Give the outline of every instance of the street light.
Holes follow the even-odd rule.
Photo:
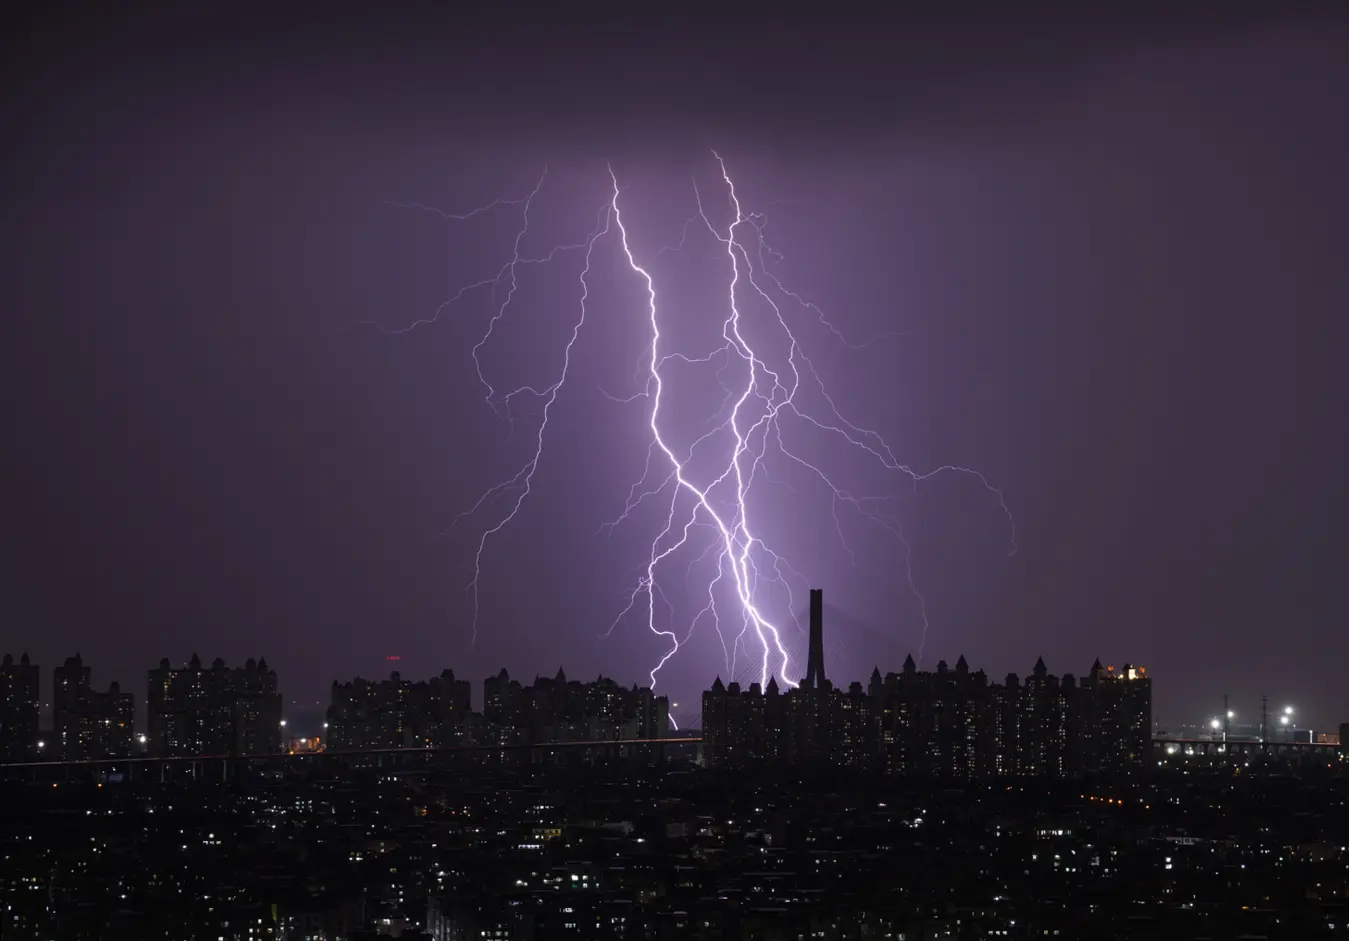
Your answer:
[[[1222,725],[1221,720],[1215,717],[1210,720],[1210,728],[1216,731],[1220,729]]]

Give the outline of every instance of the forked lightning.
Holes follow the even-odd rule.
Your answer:
[[[671,314],[663,308],[656,280],[633,249],[618,176],[609,167],[610,195],[597,212],[597,223],[585,239],[535,256],[523,254],[533,203],[545,183],[546,172],[524,199],[499,200],[457,216],[431,209],[449,220],[463,220],[503,207],[519,207],[521,220],[510,259],[493,276],[463,287],[429,317],[389,333],[403,333],[434,322],[446,308],[478,288],[503,293],[471,354],[489,406],[514,422],[511,403],[524,395],[538,399],[542,406],[529,455],[514,475],[490,488],[454,522],[495,510],[479,537],[469,586],[473,599],[473,635],[477,637],[480,581],[488,543],[520,514],[543,459],[550,416],[570,376],[573,350],[587,322],[593,253],[612,240],[643,290],[650,339],[639,393],[620,401],[645,403],[650,434],[644,476],[632,486],[621,514],[605,528],[621,525],[643,500],[662,499],[665,513],[636,583],[608,633],[640,610],[648,629],[668,645],[649,674],[654,688],[659,672],[706,618],[716,629],[731,673],[742,651],[755,659],[761,684],[773,676],[790,687],[796,683],[779,622],[770,610],[794,612],[792,581],[805,581],[786,559],[761,539],[754,521],[753,484],[765,479],[769,454],[798,466],[824,486],[845,552],[849,552],[837,511],[842,504],[894,532],[904,547],[906,570],[910,549],[898,521],[878,513],[884,498],[855,495],[799,452],[785,417],[809,426],[915,483],[945,472],[972,476],[995,500],[1011,526],[1011,551],[1015,553],[1015,524],[1001,493],[974,469],[947,465],[922,474],[899,462],[881,436],[844,418],[789,324],[783,308],[808,311],[842,343],[843,335],[814,304],[787,289],[767,267],[762,216],[745,213],[724,160],[714,153],[730,221],[717,226],[697,188],[698,212],[691,221],[705,228],[725,252],[726,295],[718,339],[694,354],[668,349],[661,325]],[[500,393],[487,378],[479,355],[512,303],[521,271],[574,251],[584,252],[575,317],[552,381]],[[665,399],[673,393],[667,369],[674,363],[712,366],[727,395],[712,428],[694,437],[670,426]],[[687,557],[684,578],[710,559],[704,605],[681,630],[662,626],[658,618],[661,578],[678,557]],[[760,304],[787,355],[771,363],[746,323],[745,303]],[[909,571],[907,579],[919,606],[921,624],[920,659],[928,628],[926,604]],[[695,457],[714,468],[699,475],[691,467]],[[814,409],[803,404],[803,387],[813,393]],[[736,627],[726,630],[723,615]]]

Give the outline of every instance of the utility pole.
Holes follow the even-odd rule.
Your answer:
[[[1231,713],[1229,707],[1229,696],[1225,692],[1224,697],[1222,719],[1223,742],[1226,743],[1229,737]]]
[[[1267,740],[1267,696],[1262,694],[1261,699],[1261,731],[1260,735],[1262,746]]]

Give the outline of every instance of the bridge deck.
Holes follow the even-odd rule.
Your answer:
[[[213,761],[257,762],[326,757],[353,757],[371,755],[398,755],[403,756],[531,750],[547,751],[561,749],[594,748],[618,748],[649,745],[681,745],[702,743],[702,738],[680,738],[597,740],[519,744],[498,744],[327,750],[311,752],[273,753],[252,755],[216,754],[176,756],[157,756],[141,755],[117,758],[54,760],[0,763],[0,768],[80,766],[99,765],[122,765],[140,763],[171,763]]]

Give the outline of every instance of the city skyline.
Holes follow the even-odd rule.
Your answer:
[[[149,709],[166,671],[221,671],[247,673],[256,670],[272,675],[279,697],[276,716],[298,723],[292,732],[318,736],[318,723],[330,712],[336,690],[358,684],[372,688],[389,682],[420,685],[441,680],[462,687],[462,707],[485,715],[492,685],[503,680],[519,684],[504,667],[476,681],[456,680],[453,668],[421,674],[407,672],[400,662],[388,664],[386,673],[331,679],[327,697],[309,702],[285,698],[284,686],[263,659],[250,658],[234,667],[217,657],[209,667],[196,653],[176,665],[166,657],[145,670],[146,688],[129,685],[118,679],[103,681],[109,691],[99,692],[91,681],[94,667],[78,653],[47,670],[24,654],[4,653],[1,670],[7,681],[12,669],[30,670],[38,678],[40,697],[35,713],[37,736],[47,745],[58,746],[62,723],[57,702],[61,697],[62,673],[83,676],[84,695],[92,695],[90,717],[110,707],[114,716],[133,715],[141,746],[147,743]],[[1152,728],[1168,736],[1187,729],[1226,736],[1229,730],[1244,740],[1269,732],[1272,741],[1281,736],[1333,732],[1344,724],[1343,720],[1311,721],[1287,700],[1261,695],[1237,698],[1225,696],[1209,710],[1186,717],[1154,716]],[[1001,675],[982,666],[971,668],[962,654],[953,668],[943,659],[923,670],[909,654],[899,666],[878,663],[865,673],[828,682],[829,687],[843,690],[902,675],[936,676],[973,673],[982,676]],[[724,681],[718,673],[703,688],[680,701],[661,691],[655,695],[669,704],[670,718],[680,720],[679,728],[700,728],[700,696],[714,689],[731,687],[748,692],[762,688],[757,682]],[[1031,665],[1005,672],[1008,682],[1048,670],[1042,655]],[[1114,663],[1103,664],[1099,656],[1081,675],[1117,676]],[[601,675],[594,680],[621,689],[651,691],[649,687]],[[1125,662],[1118,675],[1137,671],[1151,679],[1146,669]],[[532,683],[549,682],[552,675],[546,670],[534,670]],[[1073,677],[1071,669],[1055,676]],[[565,667],[559,667],[556,675],[565,676]],[[808,668],[803,682],[815,672]],[[101,705],[120,701],[129,705]]]
[[[1196,726],[1162,728],[1152,717],[1152,679],[1143,665],[1105,666],[1098,660],[1081,676],[1050,673],[1041,657],[1025,676],[1009,673],[1001,683],[960,657],[952,668],[944,661],[924,672],[907,656],[899,671],[873,669],[867,682],[832,683],[823,662],[821,591],[814,591],[811,628],[813,655],[800,684],[712,682],[696,703],[698,722],[675,722],[678,703],[637,684],[627,687],[603,676],[587,682],[568,678],[563,669],[522,684],[504,669],[484,679],[481,709],[474,710],[471,682],[446,669],[428,679],[407,679],[396,670],[386,679],[333,680],[320,731],[313,713],[286,710],[276,674],[261,658],[231,667],[218,658],[208,666],[197,656],[178,668],[166,658],[147,672],[144,719],[138,724],[134,693],[92,688],[92,669],[76,654],[54,670],[51,724],[43,724],[38,706],[38,665],[6,653],[0,673],[0,764],[181,760],[202,757],[261,759],[322,753],[340,756],[374,752],[509,752],[556,745],[588,748],[610,742],[638,748],[665,743],[700,743],[700,764],[718,768],[795,764],[850,767],[857,770],[964,779],[1010,776],[1071,777],[1101,772],[1133,773],[1174,762],[1223,760],[1230,743],[1233,760],[1314,760],[1313,751],[1342,747],[1349,721],[1319,733],[1298,723],[1291,706],[1270,717],[1263,696],[1259,725],[1239,722],[1234,711]]]
[[[1176,763],[1239,761],[1308,762],[1343,750],[1348,721],[1335,732],[1300,728],[1290,707],[1271,717],[1262,697],[1260,723],[1240,722],[1231,710],[1194,730],[1159,727],[1152,718],[1152,679],[1143,665],[1104,666],[1098,659],[1081,675],[1050,673],[1041,657],[1024,677],[1009,673],[1001,683],[960,657],[952,668],[943,660],[931,671],[920,671],[910,655],[897,672],[873,669],[868,681],[834,685],[822,659],[823,604],[815,603],[811,626],[814,650],[805,677],[795,686],[714,681],[700,696],[700,723],[679,729],[668,697],[602,677],[587,682],[568,678],[563,669],[523,684],[503,670],[483,680],[482,709],[473,709],[472,684],[446,669],[426,680],[404,679],[396,669],[387,679],[333,680],[321,731],[284,707],[276,675],[261,658],[231,668],[218,658],[208,666],[196,656],[177,669],[165,658],[147,674],[145,730],[138,733],[132,693],[93,690],[90,669],[77,654],[55,670],[51,727],[40,725],[35,664],[5,654],[0,680],[0,764],[104,764],[115,769],[121,759],[175,762],[200,757],[252,760],[330,753],[337,757],[389,752],[543,756],[555,745],[574,758],[599,745],[630,748],[699,743],[699,764],[713,768],[801,765],[966,780],[994,777],[1077,777],[1087,773],[1133,774]]]

